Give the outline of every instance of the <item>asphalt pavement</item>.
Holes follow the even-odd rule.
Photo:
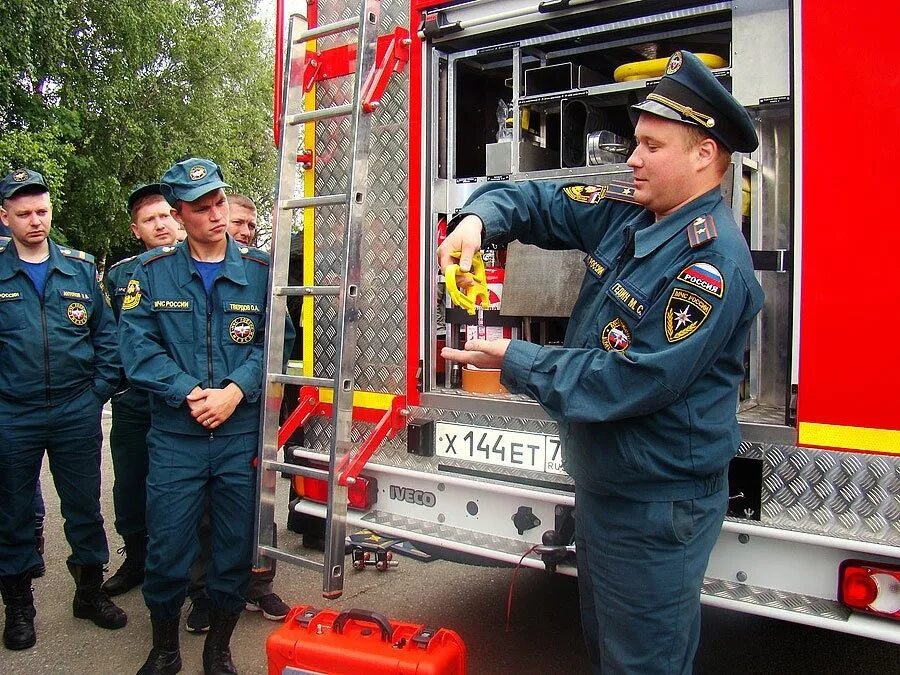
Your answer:
[[[347,559],[345,595],[330,604],[321,598],[321,573],[281,563],[275,581],[276,591],[291,605],[376,610],[393,618],[457,630],[468,645],[469,673],[529,675],[589,673],[579,625],[576,580],[526,569],[474,567],[439,561],[425,563],[401,557],[399,565],[382,573],[370,568],[357,573]],[[128,626],[118,631],[105,630],[71,616],[73,584],[64,564],[69,550],[64,538],[58,500],[45,462],[42,478],[48,513],[46,527],[46,576],[35,581],[37,646],[19,653],[0,649],[0,674],[55,674],[82,675],[135,673],[147,656],[151,643],[149,617],[139,589],[114,599],[129,614]],[[900,673],[896,645],[705,607],[701,645],[695,664],[697,675],[872,673]],[[265,640],[277,626],[257,613],[244,612],[231,645],[238,670],[246,675],[267,673]],[[113,528],[111,461],[105,445],[103,461],[103,511],[112,554],[110,567],[113,572],[122,560],[114,551],[122,543]],[[203,637],[182,631],[183,674],[202,673],[201,656]],[[299,537],[280,526],[279,543],[289,550],[315,556],[321,554],[301,548]],[[279,524],[286,522],[288,480],[279,480]],[[514,577],[513,599],[507,628],[507,600]],[[109,413],[104,413],[104,430],[108,433]]]

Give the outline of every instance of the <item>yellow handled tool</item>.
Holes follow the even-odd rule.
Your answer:
[[[475,315],[477,305],[484,309],[490,307],[489,294],[486,282],[485,266],[481,253],[477,251],[472,261],[472,268],[470,272],[461,272],[459,264],[448,265],[444,272],[446,288],[453,304],[463,308],[471,315]],[[464,291],[460,290],[457,284],[457,274],[461,274],[472,282]],[[461,255],[461,251],[456,251],[451,255],[458,260]]]

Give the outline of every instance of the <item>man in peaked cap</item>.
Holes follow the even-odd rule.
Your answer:
[[[576,485],[575,538],[584,634],[595,673],[690,673],[699,638],[700,590],[709,555],[720,531],[728,500],[727,467],[741,440],[735,413],[749,329],[763,302],[747,246],[719,189],[733,151],[749,152],[758,146],[753,125],[747,113],[693,54],[681,50],[670,58],[664,77],[646,100],[634,106],[636,148],[628,160],[634,181],[594,185],[542,182],[490,183],[478,189],[450,224],[455,228],[437,251],[442,270],[460,250],[460,268],[469,270],[473,253],[484,244],[516,239],[547,248],[584,250],[586,271],[562,349],[516,340],[470,340],[463,350],[444,349],[442,356],[480,367],[501,368],[501,381],[510,391],[532,395],[558,423],[566,467]]]
[[[103,588],[110,596],[120,595],[139,585],[144,580],[147,543],[146,518],[146,480],[148,468],[148,455],[146,437],[150,427],[150,402],[147,393],[129,385],[123,373],[119,388],[112,398],[112,425],[109,439],[114,471],[113,499],[115,515],[115,529],[124,541],[125,560],[113,576],[104,583]],[[131,232],[146,250],[175,243],[176,224],[171,215],[171,208],[162,195],[159,182],[136,187],[129,195],[126,205],[131,218]],[[117,320],[119,320],[129,281],[139,261],[136,255],[117,262],[107,270],[104,280],[104,288]]]
[[[102,591],[103,569],[109,558],[100,505],[101,408],[115,389],[119,371],[113,315],[99,286],[93,257],[83,252],[61,247],[48,238],[52,219],[52,207],[48,187],[39,173],[20,168],[0,180],[0,219],[10,229],[11,239],[0,242],[0,351],[5,366],[0,370],[0,586],[5,607],[4,646],[17,651],[36,644],[35,615],[30,572],[39,562],[34,537],[34,494],[43,457],[46,451],[66,523],[65,534],[72,550],[66,564],[77,585],[72,605],[74,617],[88,619],[107,629],[123,628],[128,618]]]
[[[143,592],[153,626],[153,648],[140,671],[141,675],[177,673],[181,666],[178,627],[191,565],[197,554],[197,525],[208,502],[211,522],[211,563],[206,584],[211,603],[210,628],[203,650],[204,673],[236,673],[230,652],[230,638],[244,605],[242,593],[250,574],[256,480],[252,464],[257,450],[262,375],[269,255],[257,249],[240,246],[226,234],[229,213],[222,170],[210,160],[191,158],[174,164],[161,179],[161,190],[176,220],[184,226],[188,238],[173,246],[165,246],[143,253],[125,291],[120,324],[120,351],[129,382],[150,393],[151,425],[148,435],[147,524],[149,539]]]

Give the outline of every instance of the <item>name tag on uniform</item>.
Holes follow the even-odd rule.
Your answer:
[[[192,308],[192,304],[190,299],[154,299],[152,305],[152,309],[155,311],[180,311],[189,312]]]
[[[80,291],[64,290],[60,289],[60,295],[65,299],[84,301],[90,302],[92,297],[88,294]]]
[[[607,292],[609,296],[619,304],[624,309],[636,318],[641,319],[646,308],[646,300],[635,292],[623,280],[616,280]]]
[[[17,291],[0,291],[0,302],[8,301],[21,300],[22,298],[21,292]]]
[[[228,313],[251,313],[262,314],[262,305],[255,303],[246,303],[227,301],[224,302],[224,311]]]

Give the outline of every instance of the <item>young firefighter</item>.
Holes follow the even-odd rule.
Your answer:
[[[129,381],[151,393],[151,428],[148,437],[147,520],[149,543],[143,592],[153,625],[153,647],[141,671],[141,675],[176,673],[181,667],[178,633],[179,617],[189,579],[189,567],[197,554],[197,529],[201,514],[208,503],[211,525],[211,562],[206,586],[211,601],[210,626],[202,654],[205,673],[236,673],[230,652],[230,638],[244,605],[242,593],[250,575],[255,487],[254,459],[257,449],[269,259],[266,253],[239,245],[226,236],[228,208],[221,169],[210,160],[190,158],[174,165],[162,177],[161,188],[175,218],[186,230],[187,240],[142,254],[123,301],[120,330],[120,351]]]
[[[109,596],[117,596],[130,590],[143,582],[147,544],[146,515],[146,480],[148,469],[148,456],[146,438],[150,428],[149,395],[145,392],[130,386],[123,376],[118,392],[112,398],[112,425],[109,440],[115,477],[113,492],[116,530],[123,539],[126,559],[114,574],[102,585]],[[127,206],[131,219],[131,231],[147,250],[175,243],[176,223],[157,183],[137,187],[128,197]],[[125,259],[110,267],[105,276],[104,287],[118,321],[129,280],[138,263],[137,255]]]
[[[690,673],[699,638],[701,583],[728,504],[727,468],[741,438],[735,414],[749,329],[764,300],[747,247],[719,188],[732,151],[753,151],[759,144],[749,115],[693,54],[682,50],[671,57],[661,82],[636,109],[636,149],[627,162],[634,172],[634,185],[585,186],[547,183],[489,184],[476,191],[455,220],[458,225],[437,252],[443,270],[461,250],[460,268],[469,270],[472,254],[485,242],[520,240],[546,248],[585,250],[587,268],[562,349],[515,340],[469,340],[464,351],[444,349],[443,356],[481,367],[500,367],[507,389],[533,396],[558,421],[566,468],[576,482],[576,546],[584,633],[594,672],[649,674]]]
[[[0,588],[5,606],[4,646],[14,650],[29,648],[36,643],[31,571],[40,561],[35,545],[35,488],[45,450],[65,520],[65,534],[72,550],[66,564],[76,583],[72,614],[110,630],[124,627],[128,618],[101,589],[108,552],[100,506],[101,409],[118,384],[119,372],[114,318],[99,286],[92,256],[59,246],[48,238],[53,215],[49,190],[40,173],[20,168],[0,180],[0,219],[10,228],[12,239],[0,245],[0,358],[5,366],[0,369]]]

